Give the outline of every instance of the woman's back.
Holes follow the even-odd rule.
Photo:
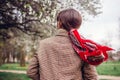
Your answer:
[[[78,29],[80,27],[82,20],[80,14],[76,10],[72,9],[68,9],[60,12],[57,17],[57,21],[58,33],[56,36],[49,38],[46,39],[41,41],[40,42],[38,49],[36,53],[37,53],[32,59],[29,65],[27,72],[28,76],[32,78],[34,80],[97,80],[97,74],[94,66],[91,65],[87,63],[83,62],[76,52],[74,50],[72,46],[71,40],[70,39],[68,35],[69,30],[74,29]]]
[[[62,29],[60,29],[58,34],[54,37],[41,41],[40,46],[42,46],[42,50],[41,47],[37,50],[39,50],[38,55],[39,56],[38,59],[40,63],[40,73],[41,79],[39,80],[82,80],[81,72],[80,68],[81,70],[81,61],[78,55],[76,54],[71,45],[71,43],[69,39],[68,35],[66,31]]]

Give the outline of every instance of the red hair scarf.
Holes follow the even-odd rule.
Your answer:
[[[108,51],[113,50],[113,49],[107,46],[104,46],[94,42],[88,39],[83,38],[78,32],[76,29],[72,29],[69,33],[69,36],[71,40],[72,44],[72,45],[74,49],[79,55],[80,57],[83,61],[87,62],[92,65],[98,65],[107,60],[108,58],[107,50]]]

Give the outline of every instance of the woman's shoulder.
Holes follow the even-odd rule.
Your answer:
[[[42,40],[39,40],[39,44],[42,45],[47,45],[52,43],[55,42],[56,39],[55,36],[51,36],[53,37],[46,38]]]
[[[55,40],[55,36],[51,36],[53,37],[49,37],[41,40],[39,41],[43,43],[48,43],[54,40]]]

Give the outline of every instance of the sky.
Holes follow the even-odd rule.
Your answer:
[[[118,19],[120,18],[120,0],[102,0],[102,14],[99,15],[94,18],[92,18],[89,20],[82,23],[80,30],[79,30],[81,34],[87,38],[88,38],[95,41],[96,42],[100,43],[107,42],[108,40],[109,44],[113,47],[112,48],[116,49],[116,50],[120,48],[120,40],[118,38],[118,29],[119,23]]]

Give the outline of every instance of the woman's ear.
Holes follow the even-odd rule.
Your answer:
[[[57,26],[58,30],[60,28],[62,28],[62,23],[59,21],[57,21]]]

